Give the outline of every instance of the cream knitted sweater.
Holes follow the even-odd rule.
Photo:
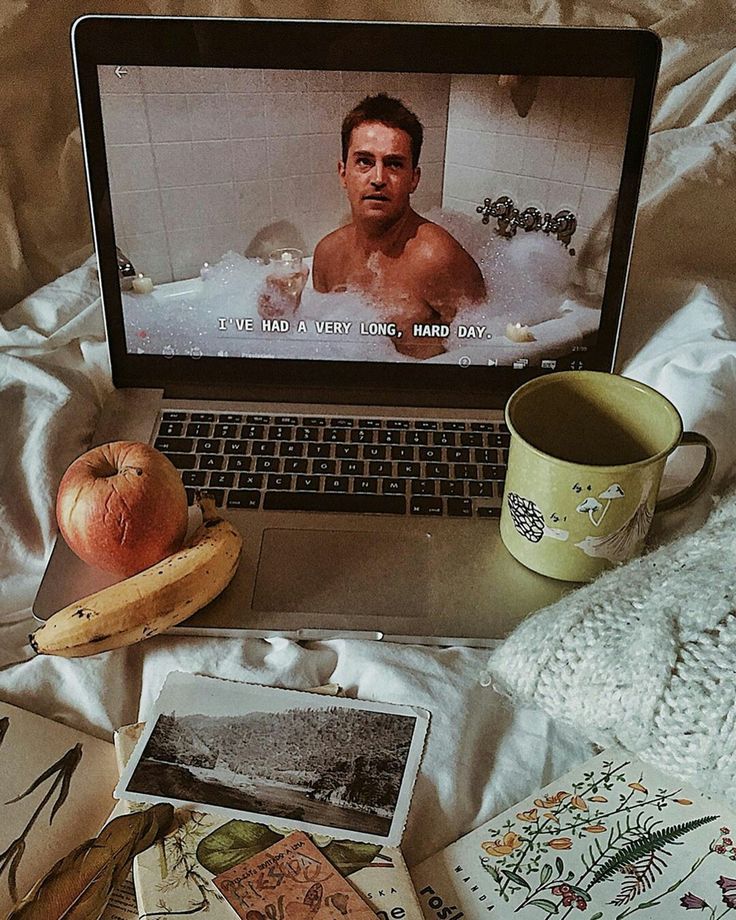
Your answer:
[[[527,619],[491,655],[488,668],[492,684],[518,701],[534,703],[555,718],[566,721],[591,740],[604,746],[615,742],[676,777],[693,781],[703,791],[736,802],[736,489],[722,498],[702,528],[604,575],[592,583]]]

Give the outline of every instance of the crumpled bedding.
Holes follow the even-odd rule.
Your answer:
[[[353,695],[427,707],[433,713],[429,737],[404,840],[407,861],[415,863],[588,756],[590,744],[542,712],[507,701],[479,683],[488,655],[484,650],[406,646],[350,640],[300,644],[285,640],[238,640],[161,637],[132,648],[80,660],[31,657],[26,635],[33,628],[30,607],[55,535],[53,500],[64,468],[88,445],[101,404],[111,387],[94,261],[90,260],[39,288],[61,271],[61,262],[37,259],[44,234],[49,237],[45,252],[62,252],[67,222],[55,219],[48,195],[29,174],[18,184],[7,178],[19,174],[19,136],[31,144],[22,156],[30,157],[45,129],[57,133],[47,149],[63,181],[59,189],[78,226],[87,220],[78,162],[70,154],[65,128],[48,111],[24,108],[25,129],[0,146],[0,231],[8,256],[0,272],[0,300],[9,305],[33,288],[0,318],[0,698],[108,739],[117,726],[145,717],[168,671],[176,669],[297,688],[335,681]],[[725,490],[736,474],[736,302],[730,201],[736,200],[736,161],[733,156],[736,71],[733,41],[734,4],[723,0],[615,2],[604,6],[530,3],[524,8],[499,3],[492,8],[479,2],[410,5],[400,14],[413,19],[497,20],[653,26],[664,38],[664,57],[643,188],[617,369],[656,387],[676,402],[687,426],[710,436],[719,452],[717,471],[707,494],[689,509],[656,517],[653,542],[661,543],[702,524],[715,496]],[[209,14],[265,13],[397,18],[396,8],[383,4],[292,3],[275,10],[260,3],[207,5]],[[17,41],[32,4],[20,2],[0,16],[3,39],[0,65],[13,67],[16,104],[25,94],[24,69],[34,56],[26,42],[21,62]],[[666,484],[673,487],[690,477],[699,458],[682,456],[668,466]],[[114,9],[165,12],[166,4],[124,3]],[[71,234],[64,259],[81,240]],[[202,12],[193,3],[175,12]],[[35,19],[34,35],[45,33]]]

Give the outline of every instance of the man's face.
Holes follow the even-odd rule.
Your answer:
[[[346,163],[340,162],[338,169],[341,182],[347,193],[354,221],[361,222],[367,221],[390,226],[408,211],[410,204],[410,196],[417,187],[421,170],[412,166],[411,139],[405,131],[387,126],[379,122],[365,122],[352,131]]]

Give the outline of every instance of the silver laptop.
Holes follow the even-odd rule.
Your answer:
[[[518,384],[559,369],[613,369],[659,50],[657,37],[647,31],[316,21],[89,16],[74,23],[72,42],[93,223],[115,393],[103,414],[94,440],[149,440],[178,467],[192,503],[199,489],[210,492],[244,534],[244,552],[235,580],[217,600],[176,628],[177,633],[318,638],[339,636],[482,646],[507,633],[523,616],[559,598],[570,587],[527,571],[504,550],[498,531],[509,436],[503,417],[504,402]],[[34,605],[39,620],[109,582],[105,575],[79,562],[59,536]]]

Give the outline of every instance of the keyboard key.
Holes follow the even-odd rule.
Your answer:
[[[249,490],[262,488],[264,476],[256,473],[240,474],[238,486],[242,490]]]
[[[368,471],[371,476],[390,476],[392,472],[392,463],[389,461],[370,461]]]
[[[504,448],[508,448],[510,441],[510,433],[498,433],[489,438],[489,446],[494,446]]]
[[[258,457],[267,456],[275,456],[276,452],[276,445],[274,442],[262,441],[254,441],[251,446],[251,454]]]
[[[360,428],[373,429],[379,429],[382,423],[380,419],[362,419],[358,421],[358,425]]]
[[[369,460],[385,460],[387,453],[387,448],[382,445],[375,445],[371,444],[364,447],[363,454],[364,459]]]
[[[189,437],[208,437],[211,433],[212,425],[205,423],[191,423],[187,425],[186,434]]]
[[[494,497],[493,483],[489,481],[469,481],[469,492],[471,496],[478,497]]]
[[[496,424],[491,422],[474,422],[470,424],[471,431],[488,432],[492,432],[496,431]]]
[[[305,473],[309,472],[309,464],[308,460],[301,458],[293,458],[287,457],[283,463],[283,470],[287,473]]]
[[[429,462],[433,461],[438,462],[443,459],[443,452],[441,448],[437,447],[420,447],[418,450],[418,455],[420,460]]]
[[[335,458],[340,459],[350,459],[357,460],[360,455],[360,449],[358,445],[348,444],[337,444],[335,448]]]
[[[347,435],[345,429],[334,427],[322,429],[323,433],[323,441],[329,443],[339,443],[347,441]]]
[[[398,461],[414,461],[416,454],[416,448],[412,446],[393,446],[391,449],[391,459]]]
[[[317,475],[331,475],[335,473],[337,466],[336,461],[327,459],[316,459],[312,461],[312,467],[311,472]]]
[[[307,427],[322,427],[326,426],[326,419],[323,417],[307,417],[305,416],[302,420],[302,424]]]
[[[478,476],[477,465],[464,463],[455,463],[453,471],[454,478],[458,479],[477,480]]]
[[[157,437],[154,442],[154,448],[165,453],[188,453],[193,451],[194,447],[194,440],[190,438],[164,437]]]
[[[361,494],[374,494],[378,492],[379,479],[371,477],[361,477],[353,480],[353,492]]]
[[[449,516],[468,517],[472,516],[472,503],[470,499],[464,498],[447,498],[447,512]]]
[[[377,441],[381,444],[390,444],[394,445],[402,443],[402,438],[401,431],[390,429],[384,429],[377,432]]]
[[[307,456],[311,458],[330,458],[332,455],[332,449],[330,444],[326,443],[309,443],[307,449]]]
[[[482,506],[477,509],[477,513],[479,517],[492,518],[500,518],[501,511],[501,507],[488,507]]]
[[[427,445],[429,440],[429,433],[425,431],[416,431],[412,430],[405,433],[405,443],[409,445]]]
[[[293,510],[331,512],[404,514],[406,510],[406,501],[403,496],[391,495],[381,495],[329,492],[320,493],[310,492],[285,492],[276,491],[264,493],[264,508],[272,510]]]
[[[224,444],[224,453],[230,455],[245,455],[247,452],[248,442],[244,440],[226,440]]]
[[[483,447],[483,435],[479,432],[465,432],[460,435],[460,445],[466,447]]]
[[[296,434],[295,436],[297,441],[319,441],[319,436],[320,428],[316,426],[300,426],[296,428]]]
[[[340,463],[340,471],[341,475],[354,476],[360,476],[364,475],[365,467],[364,461],[352,460],[342,460]]]
[[[217,487],[228,488],[234,486],[235,474],[232,472],[211,472],[210,474],[209,487]]]
[[[497,464],[498,460],[498,451],[494,448],[486,448],[482,449],[474,449],[473,454],[474,460],[479,463],[492,464]]]
[[[272,440],[283,441],[287,441],[292,439],[294,431],[294,428],[290,426],[278,425],[269,427],[268,438]]]
[[[271,423],[271,417],[264,415],[250,415],[250,414],[246,416],[246,421],[248,424],[259,425],[267,425]]]
[[[505,479],[506,471],[505,467],[498,465],[483,465],[481,468],[481,477],[485,480],[497,480],[502,481]]]
[[[397,475],[400,477],[406,477],[415,479],[420,477],[420,464],[415,462],[402,462],[397,464]]]
[[[207,454],[199,456],[198,468],[206,470],[221,470],[224,464],[225,459],[222,455]]]
[[[443,512],[443,503],[441,498],[430,497],[426,496],[412,496],[410,500],[410,512],[413,514],[422,515],[441,516]]]
[[[277,458],[269,456],[260,456],[256,458],[255,467],[256,471],[261,472],[279,472],[281,469],[281,460]]]
[[[265,426],[261,425],[244,425],[241,431],[241,437],[251,439],[263,439],[265,432]]]
[[[219,423],[230,424],[238,424],[242,423],[242,415],[240,414],[224,413],[226,414],[219,414],[217,419]]]
[[[279,456],[284,457],[299,457],[303,456],[305,449],[304,443],[289,441],[284,441],[279,444]]]
[[[438,422],[434,421],[422,420],[418,420],[414,426],[418,429],[430,430],[434,431],[439,428]]]
[[[295,426],[299,423],[297,418],[293,416],[277,416],[275,419],[275,424],[278,426]]]
[[[406,492],[407,480],[403,479],[389,478],[381,479],[381,491],[385,494],[403,494]]]
[[[444,422],[442,426],[443,430],[454,431],[465,431],[466,427],[465,422],[457,421],[451,422]]]
[[[369,429],[357,428],[350,431],[350,442],[356,444],[371,444],[375,439],[375,431]]]
[[[215,418],[214,413],[204,412],[194,412],[191,416],[192,422],[208,422],[206,423],[214,422]]]
[[[241,471],[250,470],[252,463],[252,458],[249,456],[229,456],[227,462],[227,470]]]
[[[168,437],[181,436],[184,426],[182,422],[162,422],[159,428],[158,434],[159,436]]]
[[[432,438],[432,443],[437,446],[454,446],[456,443],[456,435],[452,432],[442,431],[440,432],[434,432]]]
[[[227,423],[229,424],[216,424],[211,435],[216,438],[235,438],[238,432],[238,425]]]
[[[440,480],[440,495],[447,496],[460,497],[465,496],[465,491],[466,483],[461,480]]]
[[[260,504],[260,492],[248,490],[230,490],[227,499],[227,506],[230,508],[240,508],[257,509]]]
[[[429,479],[416,479],[411,481],[411,495],[436,495],[436,484],[434,480]]]
[[[349,492],[350,480],[348,477],[337,476],[327,477],[324,483],[324,492]]]
[[[197,454],[218,454],[222,453],[222,440],[206,439],[199,439],[195,449]]]
[[[457,463],[468,463],[470,460],[470,452],[468,448],[453,448],[449,447],[445,449],[446,452],[445,459],[450,462]]]
[[[300,492],[315,492],[319,491],[320,483],[320,478],[312,475],[308,476],[301,475],[296,478],[296,489]]]
[[[201,470],[187,469],[182,474],[182,481],[185,486],[200,487],[205,485],[207,476],[206,472]]]
[[[185,411],[181,411],[167,410],[162,413],[162,419],[165,421],[185,421],[188,416]]]
[[[407,420],[390,420],[385,423],[385,427],[389,429],[400,429],[407,430],[411,428],[412,424]]]
[[[177,469],[183,470],[194,469],[196,465],[196,455],[192,453],[188,454],[176,453],[171,453],[165,452],[165,455]]]
[[[427,478],[441,479],[445,479],[449,478],[449,464],[443,463],[428,463],[425,470]]]
[[[292,487],[294,480],[292,476],[283,474],[273,474],[268,476],[267,483],[267,489],[289,489]]]
[[[353,428],[353,420],[349,418],[333,418],[330,423],[333,427],[338,428]]]

